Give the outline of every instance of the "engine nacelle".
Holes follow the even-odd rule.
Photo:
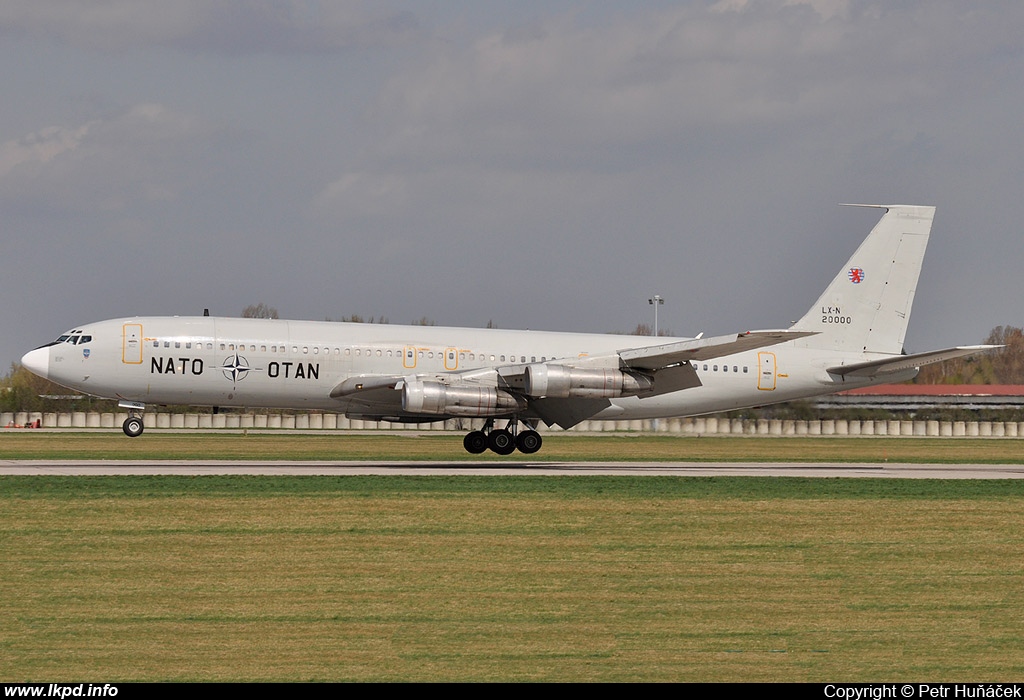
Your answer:
[[[614,398],[633,395],[650,390],[653,386],[653,380],[643,375],[629,373],[616,369],[583,369],[544,364],[530,364],[525,369],[525,394],[534,397],[569,398]]]
[[[464,417],[483,417],[510,414],[526,409],[525,402],[509,393],[493,387],[451,386],[435,382],[406,381],[403,388],[402,400],[404,411],[415,414],[446,415]]]

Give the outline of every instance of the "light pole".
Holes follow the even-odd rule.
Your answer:
[[[659,332],[658,321],[658,306],[664,304],[664,298],[659,295],[655,295],[651,298],[649,298],[649,304],[654,306],[654,336],[657,337]]]

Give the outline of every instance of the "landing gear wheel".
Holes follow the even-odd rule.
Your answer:
[[[489,446],[492,451],[500,455],[509,455],[516,449],[515,440],[512,435],[508,430],[500,429],[498,430],[493,430],[488,437]]]
[[[465,436],[464,441],[464,447],[466,451],[472,454],[478,454],[482,453],[487,449],[489,444],[487,435],[481,431],[472,431]]]
[[[125,420],[122,427],[125,434],[129,437],[136,437],[142,434],[144,430],[144,424],[142,419],[136,416],[131,416]]]
[[[539,433],[533,430],[527,430],[520,433],[515,440],[516,446],[523,454],[532,454],[538,451],[541,447],[542,443],[542,439]]]

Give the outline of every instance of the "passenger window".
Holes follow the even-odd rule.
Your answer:
[[[733,366],[733,373],[738,372],[738,368],[737,366]]]

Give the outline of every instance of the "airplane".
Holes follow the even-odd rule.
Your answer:
[[[683,338],[215,317],[139,317],[108,320],[77,327],[23,356],[22,363],[31,372],[77,391],[115,400],[129,412],[122,429],[130,438],[142,435],[145,404],[326,410],[365,420],[424,423],[456,418],[483,419],[483,427],[466,433],[463,444],[469,453],[532,454],[541,449],[540,423],[567,429],[585,420],[621,420],[689,416],[759,406],[914,378],[921,366],[1000,347],[989,345],[964,346],[904,355],[904,338],[935,211],[934,206],[850,205],[884,209],[880,220],[806,315],[786,329],[748,331],[714,337]]]

